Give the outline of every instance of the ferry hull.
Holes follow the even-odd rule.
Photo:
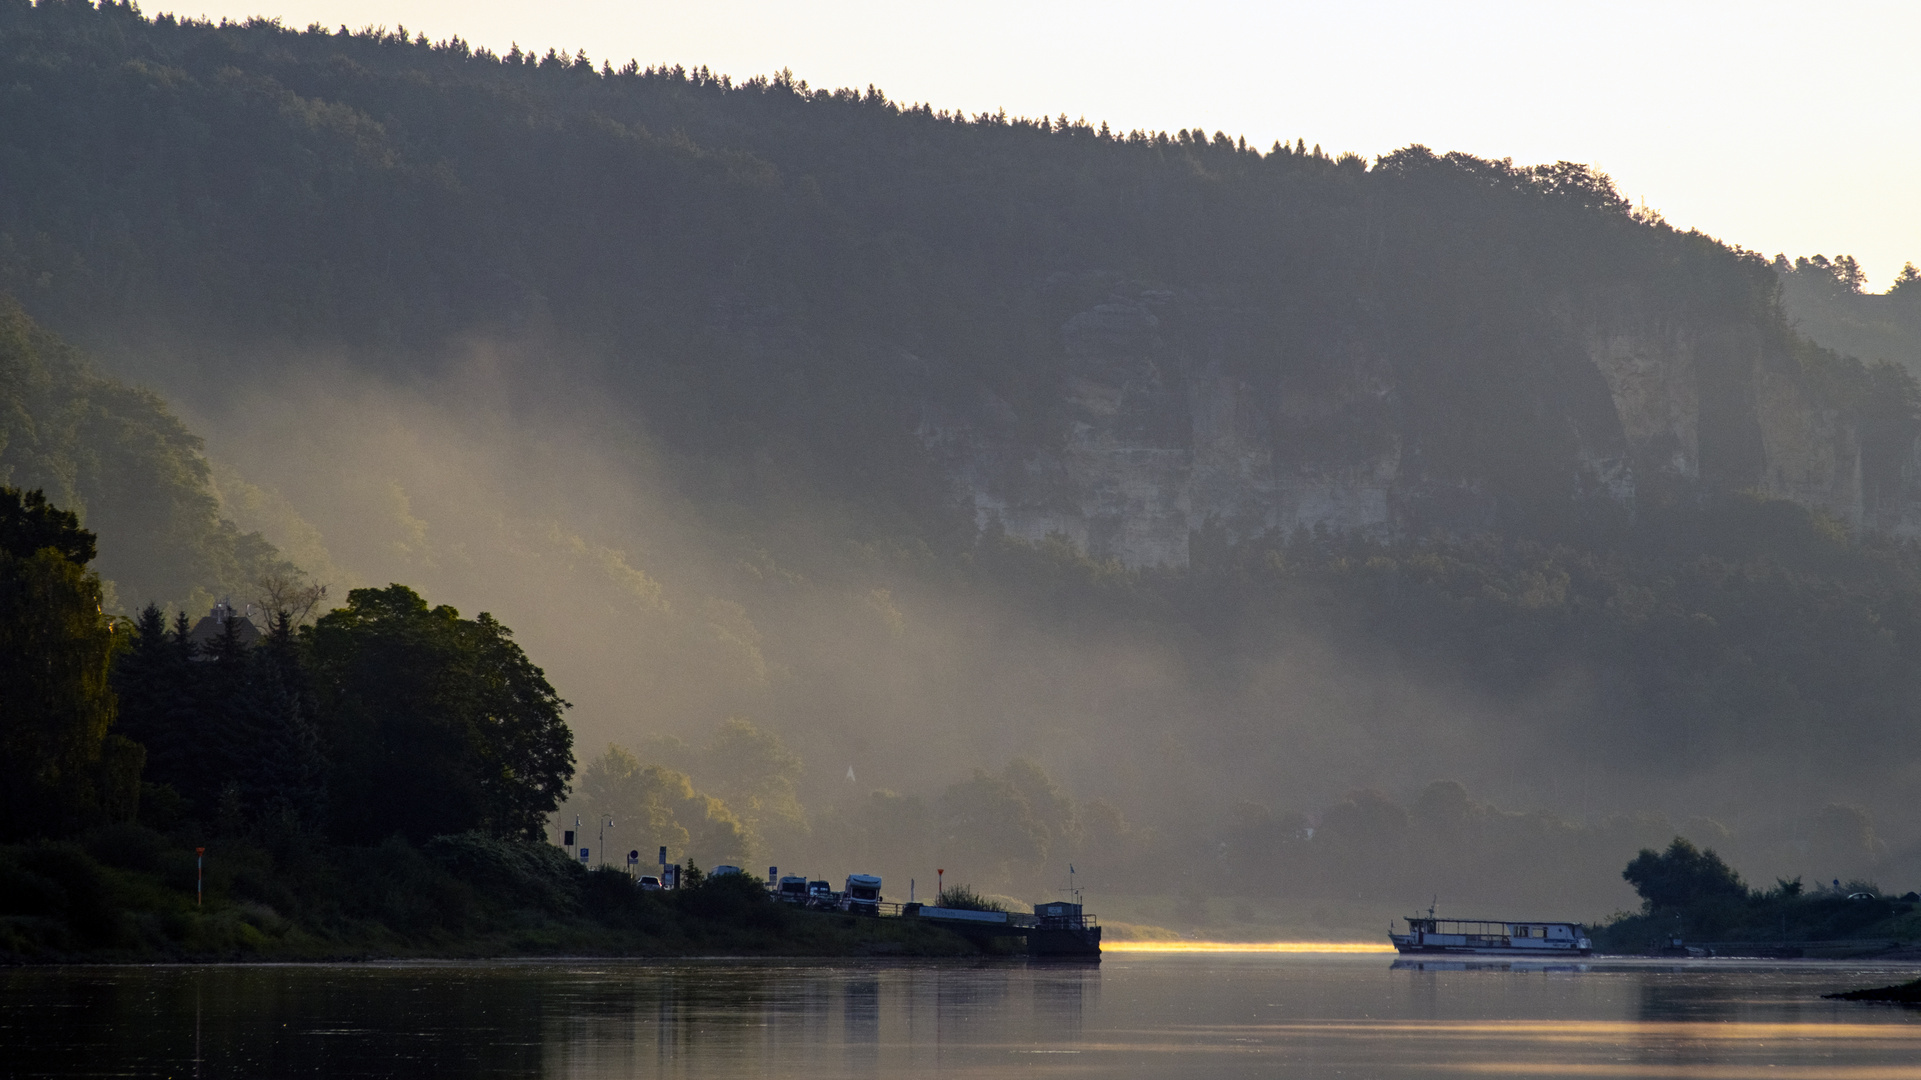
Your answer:
[[[1085,959],[1098,961],[1101,956],[1101,927],[1097,925],[1083,928],[1037,928],[1029,932],[1027,939],[1029,955],[1037,957]]]

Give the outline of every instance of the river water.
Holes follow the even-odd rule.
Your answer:
[[[1602,1077],[1803,1080],[1921,1080],[1921,1011],[1821,1000],[1821,992],[1913,979],[1921,968],[1888,964],[1601,961],[1558,969],[1395,965],[1389,955],[1118,955],[1099,965],[984,962],[563,961],[292,966],[88,967],[0,970],[0,1073],[7,1076],[232,1077],[976,1077]]]

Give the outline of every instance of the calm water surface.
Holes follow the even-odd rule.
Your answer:
[[[1384,956],[1111,956],[1100,966],[982,963],[599,962],[23,969],[0,972],[0,1073],[9,1076],[229,1077],[492,1076],[533,1077],[947,1076],[1362,1077],[1653,1077],[1794,1080],[1921,1080],[1921,1012],[1820,1000],[1823,991],[1914,979],[1916,967],[1859,963],[1597,962],[1580,970],[1426,969],[1393,966]]]

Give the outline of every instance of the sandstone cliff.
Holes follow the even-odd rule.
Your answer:
[[[1338,348],[1301,358],[1245,334],[1236,313],[1173,291],[1121,289],[1063,322],[1056,400],[1013,404],[937,363],[908,356],[918,413],[918,435],[973,506],[978,526],[1033,539],[1062,533],[1093,554],[1133,566],[1188,565],[1198,536],[1226,541],[1315,529],[1383,536],[1520,527],[1565,517],[1631,520],[1644,501],[1744,490],[1795,500],[1857,527],[1921,535],[1920,445],[1911,418],[1897,417],[1874,437],[1863,433],[1873,423],[1805,366],[1818,349],[1747,325],[1703,324],[1629,289],[1564,298],[1546,322],[1557,332],[1534,343],[1525,425],[1563,433],[1521,469],[1490,455],[1477,470],[1470,455],[1430,453],[1428,434],[1460,420],[1406,390],[1425,358],[1397,355],[1388,336],[1353,331]],[[1036,440],[1026,411],[1043,413],[1049,438]]]

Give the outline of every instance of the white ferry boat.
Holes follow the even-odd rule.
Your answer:
[[[1535,921],[1507,921],[1435,918],[1431,910],[1427,917],[1408,917],[1408,934],[1388,934],[1398,953],[1409,954],[1524,957],[1590,956],[1593,947],[1578,923]]]

